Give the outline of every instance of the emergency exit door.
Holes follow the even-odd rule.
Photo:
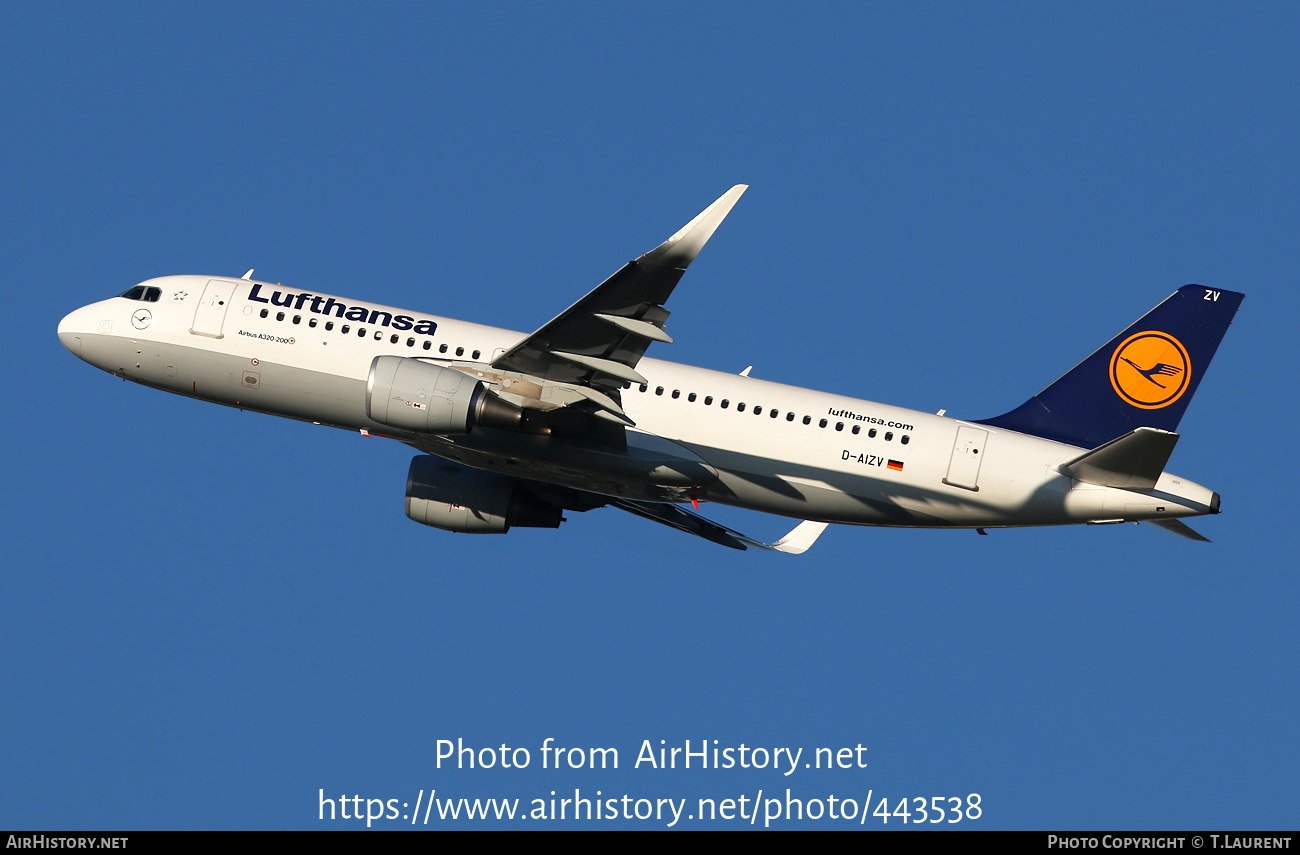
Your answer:
[[[969,426],[959,426],[951,457],[947,476],[943,479],[943,483],[978,492],[978,479],[989,431]]]

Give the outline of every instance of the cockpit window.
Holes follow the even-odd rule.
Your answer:
[[[137,285],[120,295],[123,298],[139,301],[158,302],[161,296],[161,289],[157,287]]]

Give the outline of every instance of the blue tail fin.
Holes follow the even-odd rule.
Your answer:
[[[1092,449],[1139,427],[1153,427],[1173,433],[1243,299],[1244,294],[1187,284],[1047,388],[1012,411],[980,423]]]

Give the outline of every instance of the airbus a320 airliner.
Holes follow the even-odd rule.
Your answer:
[[[250,269],[242,278],[190,275],[158,277],[68,314],[57,327],[61,343],[84,361],[127,380],[202,400],[396,439],[416,449],[406,484],[406,512],[414,521],[455,532],[503,533],[514,527],[559,527],[564,513],[613,506],[736,549],[754,546],[799,554],[830,524],[973,529],[1146,521],[1188,538],[1206,540],[1180,519],[1219,512],[1219,494],[1165,471],[1180,420],[1243,298],[1240,293],[1188,284],[1017,409],[994,418],[965,421],[752,378],[644,357],[651,343],[669,344],[665,304],[684,272],[746,189],[738,184],[656,249],[628,264],[531,335],[254,280]],[[775,544],[763,544],[696,514],[701,502],[716,502],[804,520]]]

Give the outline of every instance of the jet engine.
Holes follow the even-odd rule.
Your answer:
[[[522,409],[499,398],[481,382],[461,372],[411,358],[388,355],[376,357],[372,363],[367,383],[366,410],[368,417],[379,423],[413,432],[447,434],[466,433],[476,425],[515,429],[519,426],[523,413]]]
[[[413,521],[445,530],[468,533],[505,533],[512,527],[534,527],[557,528],[562,520],[562,508],[535,497],[518,479],[457,465],[431,455],[419,455],[412,460],[408,474],[406,493],[406,513]]]

